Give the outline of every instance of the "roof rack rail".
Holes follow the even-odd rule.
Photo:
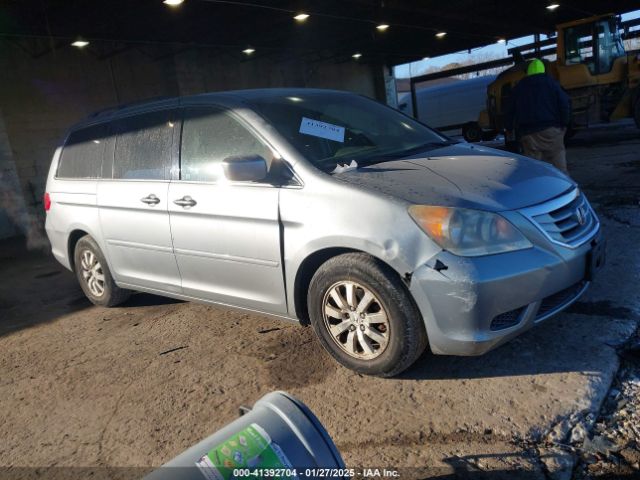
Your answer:
[[[156,96],[137,101],[127,103],[105,108],[92,113],[86,118],[91,119],[96,118],[128,108],[149,103],[156,101],[167,100],[175,98],[171,96]]]

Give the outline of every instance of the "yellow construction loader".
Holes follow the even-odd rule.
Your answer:
[[[569,131],[586,128],[590,125],[632,117],[640,129],[640,51],[625,52],[621,38],[619,17],[608,14],[557,25],[557,60],[545,63],[547,72],[558,81],[571,98],[572,119]],[[504,130],[503,117],[512,89],[526,73],[527,61],[519,60],[515,65],[501,73],[487,88],[487,109],[481,112],[478,123],[482,130],[484,138],[490,138]]]

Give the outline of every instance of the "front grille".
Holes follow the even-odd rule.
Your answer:
[[[576,247],[586,242],[597,230],[599,226],[598,219],[584,196],[577,189],[572,192],[540,205],[521,210],[551,241],[565,246]]]
[[[541,318],[565,306],[576,298],[584,288],[586,282],[582,281],[561,291],[546,297],[543,299],[536,315],[536,320]]]
[[[501,314],[495,317],[494,318],[491,323],[490,328],[493,331],[500,330],[511,327],[519,323],[521,315],[525,307],[522,307],[517,309],[507,312]]]

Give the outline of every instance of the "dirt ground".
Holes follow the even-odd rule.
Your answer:
[[[600,215],[608,244],[608,264],[588,293],[568,311],[548,321],[506,345],[482,357],[462,358],[424,355],[414,367],[397,379],[366,378],[337,365],[320,347],[309,329],[258,316],[138,293],[121,308],[105,309],[92,306],[83,296],[72,275],[47,255],[24,251],[19,241],[0,244],[0,467],[13,467],[140,467],[139,473],[165,462],[237,417],[239,405],[250,405],[271,390],[285,390],[303,400],[323,422],[349,466],[404,468],[410,477],[448,478],[453,473],[476,479],[484,472],[492,472],[491,478],[571,478],[571,468],[553,468],[536,444],[565,418],[598,413],[621,364],[615,349],[633,334],[640,319],[640,204],[640,132],[630,125],[580,134],[574,139],[568,152],[570,169]]]

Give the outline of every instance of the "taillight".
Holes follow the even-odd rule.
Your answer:
[[[49,193],[48,192],[44,194],[44,200],[43,198],[44,207],[45,211],[49,211],[51,206],[51,201]]]

